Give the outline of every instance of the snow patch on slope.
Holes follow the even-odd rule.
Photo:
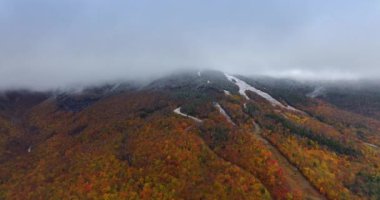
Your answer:
[[[248,100],[250,99],[245,92],[247,91],[251,91],[257,94],[265,99],[270,102],[273,106],[277,106],[290,110],[295,111],[299,111],[293,107],[288,105],[286,106],[284,105],[280,102],[275,99],[267,93],[264,92],[255,88],[243,81],[233,76],[226,74],[225,75],[228,80],[236,84],[239,88],[239,93],[243,96]]]
[[[114,85],[110,90],[110,92],[112,92],[116,90],[118,89],[116,88],[119,88],[121,84],[122,83],[118,83]]]
[[[227,120],[229,122],[235,126],[236,125],[232,120],[230,117],[221,106],[219,103],[214,103],[214,105],[219,111]]]
[[[202,120],[192,116],[186,114],[181,112],[181,107],[177,107],[179,108],[176,108],[173,112],[177,114],[182,116],[187,117],[199,123],[203,122],[202,121]]]
[[[231,94],[229,91],[225,90],[223,90],[225,95],[230,96]]]
[[[325,89],[324,87],[318,87],[314,89],[314,91],[306,95],[309,96],[307,97],[314,98],[324,95],[326,90]]]
[[[378,146],[370,143],[364,143],[365,145],[375,148],[380,148]]]

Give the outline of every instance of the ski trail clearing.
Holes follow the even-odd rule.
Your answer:
[[[181,107],[177,107],[179,108],[176,108],[173,112],[177,114],[182,116],[187,117],[199,123],[200,123],[204,122],[202,120],[192,116],[186,114],[181,112]]]
[[[292,189],[301,189],[303,196],[304,199],[317,200],[323,199],[324,200],[326,199],[320,192],[313,187],[313,186],[297,168],[289,162],[287,158],[273,145],[266,139],[261,135],[261,129],[259,125],[257,123],[253,122],[255,129],[255,134],[254,134],[257,138],[259,140],[263,142],[271,152],[274,157],[278,162],[278,164],[282,167],[285,179],[286,179]]]
[[[235,84],[239,87],[239,93],[243,96],[248,100],[250,99],[245,92],[247,91],[251,91],[257,94],[265,99],[270,102],[273,106],[277,106],[290,110],[300,112],[302,112],[293,107],[288,105],[286,106],[284,105],[280,102],[275,99],[267,93],[264,92],[255,88],[243,81],[233,76],[226,74],[225,75],[229,81],[233,82]]]
[[[227,120],[228,122],[235,126],[237,125],[232,121],[232,119],[230,117],[221,106],[219,103],[214,103],[214,105],[219,111]]]

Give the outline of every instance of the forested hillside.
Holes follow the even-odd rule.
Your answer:
[[[358,100],[345,99],[345,103],[338,107],[339,101],[333,95],[341,95],[330,90],[329,96],[309,96],[316,89],[315,85],[292,82],[284,83],[239,76],[235,77],[214,71],[179,73],[144,85],[122,84],[91,88],[81,92],[33,93],[22,91],[1,93],[0,108],[0,199],[207,199],[380,199],[380,121],[375,111],[367,113],[367,108],[350,109]],[[380,100],[375,94],[366,99],[376,106]]]

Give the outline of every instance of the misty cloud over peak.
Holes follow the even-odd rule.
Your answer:
[[[283,77],[291,77],[309,79],[337,79],[380,78],[380,2],[371,0],[356,1],[352,0],[345,1],[341,0],[322,2],[307,0],[283,1],[279,0],[259,1],[202,1],[198,0],[182,2],[172,0],[156,1],[147,0],[135,1],[130,0],[124,1],[78,0],[59,1],[39,0],[32,1],[21,0],[0,0],[0,88],[27,87],[42,89],[61,87],[72,84],[89,84],[117,80],[137,80],[160,76],[177,70],[210,68],[238,74],[252,75],[261,74]]]

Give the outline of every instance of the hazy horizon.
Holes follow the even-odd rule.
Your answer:
[[[27,88],[42,90],[65,87],[75,84],[94,84],[117,80],[133,80],[159,77],[175,71],[184,70],[213,69],[235,74],[250,75],[262,75],[309,80],[359,80],[363,79],[380,80],[380,2],[372,0],[357,1],[351,0],[346,1],[338,0],[323,3],[309,0],[282,1],[278,0],[262,1],[200,1],[180,2],[172,0],[156,1],[147,0],[135,1],[130,0],[124,1],[77,0],[59,1],[37,0],[32,2],[24,0],[0,0],[0,24],[2,28],[0,35],[0,89],[19,88]]]

